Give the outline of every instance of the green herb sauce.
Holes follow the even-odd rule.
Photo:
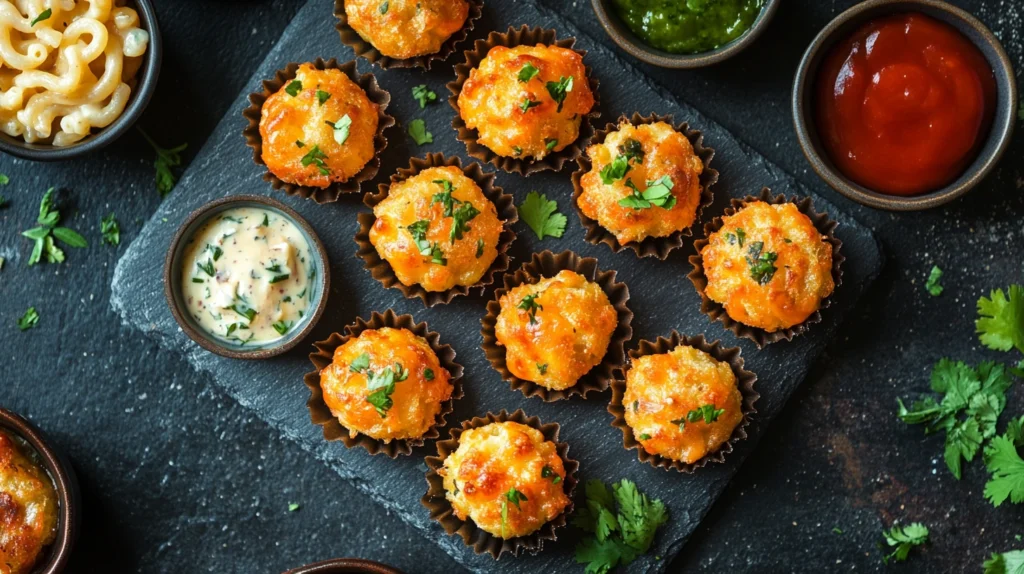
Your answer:
[[[694,54],[716,49],[736,39],[750,28],[761,11],[765,0],[613,0],[619,16],[636,35],[649,46],[671,53],[680,54]]]

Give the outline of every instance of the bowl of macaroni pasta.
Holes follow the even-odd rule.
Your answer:
[[[152,0],[0,0],[0,151],[31,160],[65,160],[94,151],[109,144],[130,128],[142,113],[154,91],[161,61],[161,42]]]

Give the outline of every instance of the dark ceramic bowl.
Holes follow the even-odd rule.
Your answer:
[[[18,138],[0,132],[0,151],[21,158],[37,161],[61,161],[79,157],[105,147],[125,134],[141,116],[155,91],[162,60],[162,41],[152,0],[130,0],[129,6],[134,4],[139,16],[141,27],[149,33],[149,45],[143,57],[144,61],[135,78],[136,83],[126,107],[120,116],[106,128],[94,129],[93,133],[80,141],[66,147],[57,147],[47,144],[29,144]]]
[[[44,550],[31,574],[58,574],[65,569],[78,534],[81,517],[81,505],[79,488],[75,474],[69,460],[51,446],[45,434],[24,418],[4,408],[0,408],[0,428],[4,428],[25,441],[36,452],[39,461],[53,482],[59,500],[59,510],[56,539]]]
[[[1010,142],[1016,118],[1018,101],[1016,82],[1012,64],[999,41],[984,24],[965,11],[940,0],[867,0],[840,14],[819,33],[805,53],[797,71],[792,97],[792,110],[796,132],[801,147],[812,168],[833,188],[850,199],[869,206],[892,211],[922,210],[944,204],[966,193],[981,181],[994,168]],[[868,21],[882,16],[908,12],[919,12],[951,25],[977,46],[992,68],[997,86],[996,108],[988,137],[977,153],[977,157],[957,180],[938,190],[914,196],[901,196],[879,193],[851,181],[836,168],[821,144],[815,121],[815,81],[820,63],[835,44],[843,40]]]
[[[656,66],[668,68],[687,69],[705,67],[725,60],[739,53],[756,40],[764,31],[780,5],[781,0],[766,0],[761,12],[748,30],[738,38],[714,50],[695,54],[673,54],[649,46],[636,36],[615,12],[611,0],[591,0],[593,8],[601,24],[612,40],[628,53],[637,59]]]
[[[330,286],[330,266],[324,246],[311,226],[297,212],[278,201],[264,196],[243,195],[226,197],[209,203],[192,212],[181,226],[172,240],[164,263],[164,293],[173,316],[183,331],[194,341],[206,350],[225,357],[236,359],[261,360],[283,354],[298,345],[313,329],[326,308]],[[264,345],[235,345],[208,335],[186,310],[180,280],[181,260],[192,236],[212,217],[229,209],[241,207],[255,207],[276,212],[296,225],[310,246],[317,272],[315,281],[311,283],[310,305],[311,309],[285,337]]]
[[[400,570],[377,562],[360,559],[345,558],[319,562],[288,571],[283,574],[403,574]]]

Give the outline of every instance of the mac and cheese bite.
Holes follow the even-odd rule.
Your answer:
[[[387,443],[393,440],[421,438],[434,424],[444,402],[451,397],[453,390],[450,373],[444,368],[426,340],[405,329],[384,327],[364,331],[335,349],[332,363],[323,369],[320,374],[324,402],[353,438],[361,434]]]
[[[552,390],[563,390],[575,385],[577,381],[603,360],[618,322],[617,313],[602,288],[576,272],[562,269],[555,277],[542,279],[534,284],[518,285],[500,298],[500,308],[495,327],[498,344],[505,347],[507,369],[518,378],[531,381]]]
[[[383,55],[398,59],[405,59],[437,53],[445,41],[464,26],[469,13],[469,3],[465,0],[345,0],[344,5],[349,24],[363,39],[371,44]]]
[[[443,479],[446,496],[458,518],[462,520],[471,519],[481,529],[499,538],[508,539],[529,535],[562,513],[571,502],[564,490],[566,472],[555,443],[547,440],[541,431],[523,424],[509,421],[493,423],[464,431],[460,436],[458,448],[447,457],[438,473]]]
[[[595,105],[594,95],[591,91],[582,55],[570,49],[539,44],[535,46],[493,47],[466,80],[458,97],[459,112],[467,127],[478,131],[478,141],[500,156],[539,160],[552,153],[563,150],[578,138],[582,121]]]
[[[53,542],[56,536],[59,506],[57,494],[53,483],[43,468],[30,458],[27,445],[21,445],[15,437],[7,431],[0,429],[0,574],[27,574],[32,571],[44,548]]]
[[[625,419],[635,438],[646,452],[688,464],[694,463],[708,454],[717,451],[730,437],[742,420],[742,399],[734,372],[728,363],[717,360],[707,353],[688,345],[680,345],[667,353],[642,356],[634,360],[626,375],[626,388],[623,399]]]
[[[401,283],[408,286],[417,284],[432,292],[444,291],[457,286],[472,286],[479,282],[498,256],[498,243],[505,223],[498,217],[497,208],[484,194],[479,185],[456,166],[430,167],[409,178],[391,184],[387,197],[374,207],[375,220],[368,237],[380,256],[389,263]]]
[[[821,302],[833,292],[832,262],[832,246],[806,215],[790,202],[772,205],[760,200],[747,204],[733,215],[724,217],[721,229],[709,235],[708,244],[700,251],[707,282],[706,295],[723,306],[731,319],[749,326],[773,332],[800,324],[821,307]]]
[[[270,172],[285,182],[303,186],[325,188],[336,182],[345,182],[360,172],[375,156],[374,139],[379,123],[379,106],[371,101],[364,90],[340,70],[331,68],[320,70],[308,62],[298,67],[295,78],[269,97],[262,106],[259,130],[262,141],[262,158]]]
[[[696,155],[689,139],[664,121],[636,126],[623,119],[616,131],[610,132],[603,142],[589,146],[586,152],[592,163],[592,169],[581,177],[581,191],[577,203],[582,213],[612,233],[621,244],[642,241],[649,237],[664,237],[689,228],[695,223],[701,197],[700,176],[704,170],[703,161]]]

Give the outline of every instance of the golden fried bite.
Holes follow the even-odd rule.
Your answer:
[[[689,139],[664,122],[635,126],[623,120],[617,131],[608,134],[604,142],[592,145],[586,151],[593,165],[592,169],[581,178],[582,191],[578,199],[578,205],[583,214],[596,221],[615,236],[620,244],[643,241],[646,237],[664,237],[694,225],[701,196],[700,176],[704,169],[703,161],[696,155]],[[650,186],[653,190],[644,196]]]
[[[737,380],[729,364],[715,359],[707,353],[687,345],[680,345],[668,353],[642,356],[632,362],[626,376],[626,388],[623,400],[626,422],[646,452],[690,464],[719,449],[729,438],[742,419],[741,394],[737,387]]]
[[[397,439],[414,439],[422,437],[434,424],[443,402],[449,399],[453,391],[450,375],[426,341],[408,330],[383,327],[364,331],[335,350],[332,363],[320,372],[324,401],[332,413],[353,437],[362,434],[386,442]]]
[[[309,63],[299,66],[295,77],[263,103],[259,128],[262,140],[262,159],[272,173],[283,181],[297,185],[325,188],[336,182],[345,182],[360,172],[375,155],[374,141],[379,119],[379,106],[370,101],[365,91],[340,70],[332,69],[319,70]]]
[[[493,47],[465,82],[458,99],[460,114],[468,128],[478,130],[478,141],[500,156],[541,159],[550,153],[560,151],[574,142],[578,137],[583,116],[590,112],[595,103],[581,55],[567,48],[538,44],[537,46]]]
[[[444,291],[456,286],[471,286],[479,282],[498,255],[497,249],[504,222],[498,218],[496,207],[483,193],[480,187],[457,166],[427,168],[416,175],[391,185],[387,197],[374,208],[376,219],[368,236],[379,255],[389,263],[401,283],[408,286],[418,284],[428,291]]]
[[[461,434],[457,450],[448,456],[438,474],[442,476],[447,499],[451,504],[457,517],[463,520],[470,518],[479,528],[499,538],[508,539],[529,535],[560,514],[570,502],[564,491],[565,470],[554,443],[546,440],[540,430],[515,422],[498,422],[467,430]]]
[[[371,44],[383,55],[398,59],[406,59],[436,53],[450,36],[463,27],[469,12],[469,3],[464,0],[345,0],[344,5],[349,24],[363,39]]]
[[[834,290],[832,275],[832,247],[807,216],[790,202],[774,205],[759,201],[747,205],[734,215],[725,217],[721,229],[710,235],[708,244],[700,251],[707,280],[706,295],[723,305],[729,317],[741,323],[771,332],[797,325],[807,319]]]
[[[14,437],[6,431],[0,429],[0,574],[27,574],[31,572],[43,549],[55,540],[59,506],[56,490],[45,470],[32,460]]]
[[[561,390],[574,386],[578,380],[602,361],[618,321],[616,311],[599,285],[572,271],[562,270],[555,277],[542,279],[536,283],[517,286],[500,298],[500,310],[495,327],[497,342],[506,348],[506,365],[517,378],[532,381],[551,390]]]

